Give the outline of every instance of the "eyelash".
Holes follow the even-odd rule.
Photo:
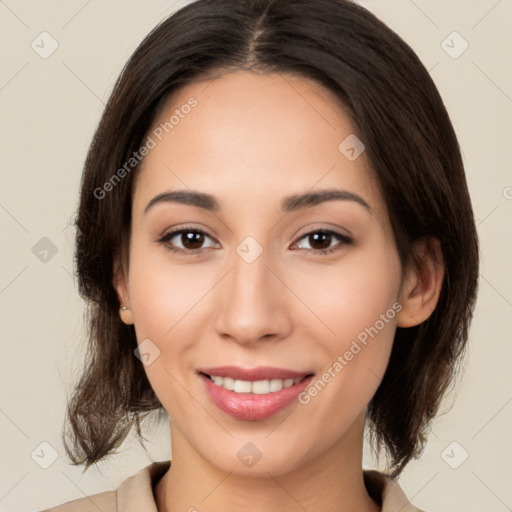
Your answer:
[[[208,248],[192,249],[183,249],[171,246],[168,243],[171,239],[178,235],[191,232],[205,235],[206,237],[214,239],[201,229],[190,227],[184,227],[177,230],[167,233],[157,240],[157,242],[165,246],[166,249],[175,254],[187,254],[192,257],[201,255],[202,252]],[[354,241],[346,235],[330,230],[324,229],[317,229],[304,234],[298,239],[299,241],[311,235],[318,233],[329,234],[341,240],[341,244],[337,244],[331,247],[324,249],[298,249],[308,253],[312,252],[312,253],[324,255],[340,250],[345,245],[349,245]]]

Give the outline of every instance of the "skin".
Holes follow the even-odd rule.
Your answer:
[[[362,453],[365,410],[386,369],[396,328],[420,324],[434,311],[444,275],[439,245],[432,241],[440,263],[436,264],[420,242],[415,249],[422,262],[422,270],[401,268],[387,213],[365,153],[351,162],[338,150],[339,143],[356,129],[333,96],[316,82],[286,74],[257,74],[247,71],[237,71],[186,86],[167,102],[155,121],[155,128],[192,96],[199,102],[145,158],[136,180],[132,206],[132,224],[127,262],[116,265],[115,286],[121,303],[130,308],[121,315],[125,323],[134,324],[139,343],[149,337],[161,353],[145,370],[153,389],[171,418],[172,467],[155,487],[158,511],[239,511],[376,511],[381,509],[368,494],[363,482]],[[403,309],[307,404],[296,403],[266,420],[244,421],[229,417],[211,402],[195,370],[200,367],[230,365],[252,368],[258,366],[282,367],[322,375],[363,331],[397,302]],[[344,189],[361,196],[371,207],[371,213],[357,202],[334,200],[285,214],[280,211],[281,200],[289,195],[328,189]],[[159,203],[143,213],[150,200],[161,192],[189,189],[214,195],[222,208],[215,214],[194,206],[175,203]],[[193,257],[194,245],[187,254],[173,254],[158,238],[185,225],[206,231],[201,253]],[[248,264],[235,250],[247,236],[253,236],[264,252],[253,262]],[[250,469],[240,462],[236,453],[249,441],[263,454]],[[323,244],[305,235],[323,228],[353,237],[352,243],[345,244],[335,236]],[[178,234],[166,246],[189,247]],[[331,254],[314,253],[318,248],[338,246]]]

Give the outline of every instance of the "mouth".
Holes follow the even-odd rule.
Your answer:
[[[243,420],[260,420],[270,417],[291,405],[312,380],[314,376],[314,372],[299,372],[290,370],[264,367],[252,369],[244,369],[236,367],[217,367],[219,368],[201,369],[197,373],[205,385],[207,394],[213,403],[224,412],[232,417]]]
[[[310,375],[306,375],[301,378],[276,379],[268,380],[268,379],[253,381],[237,379],[236,380],[230,377],[223,376],[210,375],[203,373],[201,374],[210,379],[215,385],[236,393],[242,393],[263,394],[274,393],[298,384]]]

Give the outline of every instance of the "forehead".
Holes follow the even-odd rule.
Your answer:
[[[378,202],[378,195],[373,179],[373,173],[364,152],[353,162],[339,149],[344,140],[354,136],[355,129],[350,117],[333,93],[312,80],[284,73],[258,74],[247,71],[236,71],[211,79],[189,84],[172,96],[158,114],[148,134],[156,144],[144,159],[137,178],[135,201],[142,204],[153,196],[166,190],[189,188],[208,192],[221,198],[234,196],[243,204],[259,199],[269,205],[274,194],[278,200],[283,196],[319,188],[342,188],[363,195],[372,203]]]

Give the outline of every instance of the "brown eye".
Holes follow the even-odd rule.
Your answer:
[[[318,250],[329,248],[331,244],[332,237],[331,233],[320,231],[308,235],[308,239],[310,246],[314,249],[320,249]]]
[[[180,240],[184,248],[192,250],[201,248],[204,242],[204,234],[200,232],[194,232],[188,231],[190,232],[182,232]]]
[[[215,242],[203,230],[188,228],[189,229],[184,228],[168,233],[157,241],[163,245],[172,252],[183,253],[199,253],[204,249],[215,246]],[[209,240],[211,241],[209,245],[203,246]]]
[[[306,234],[301,237],[299,243],[295,244],[300,248],[308,252],[323,254],[340,250],[345,246],[352,243],[352,239],[346,236],[336,232],[328,230],[318,230]],[[304,241],[306,241],[309,247],[304,247]],[[337,239],[338,243],[334,243]]]

